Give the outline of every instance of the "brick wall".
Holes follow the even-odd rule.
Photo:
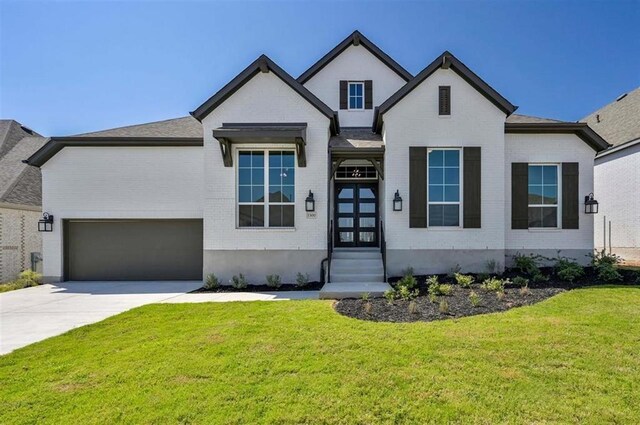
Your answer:
[[[37,223],[41,216],[39,211],[24,210],[4,208],[0,208],[0,282],[9,281],[15,279],[18,273],[31,267],[31,252],[41,252],[41,239],[40,234],[37,230]]]

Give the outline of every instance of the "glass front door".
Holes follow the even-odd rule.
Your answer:
[[[335,233],[334,237],[335,245],[339,247],[373,247],[378,246],[378,188],[377,184],[365,183],[335,183],[335,206],[334,223]]]

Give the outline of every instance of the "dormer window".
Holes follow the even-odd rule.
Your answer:
[[[360,110],[364,109],[364,82],[348,82],[348,94],[349,92],[348,100],[349,110]]]

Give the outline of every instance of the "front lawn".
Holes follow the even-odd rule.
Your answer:
[[[540,303],[502,313],[435,322],[399,324],[361,321],[337,315],[329,301],[225,303],[145,306],[0,357],[0,423],[293,423],[507,423],[640,423],[640,287],[597,287],[568,291]]]

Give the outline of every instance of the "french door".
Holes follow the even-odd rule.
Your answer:
[[[378,247],[378,183],[335,183],[334,212],[334,239],[336,247]]]

